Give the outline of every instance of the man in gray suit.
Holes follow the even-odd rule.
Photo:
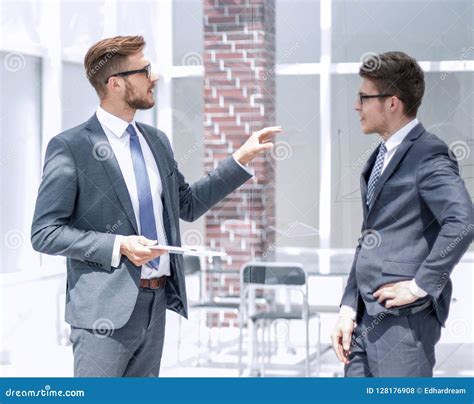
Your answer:
[[[441,328],[447,319],[452,290],[450,274],[472,241],[473,220],[471,199],[459,174],[457,162],[445,143],[436,136],[426,131],[416,117],[424,92],[424,75],[416,60],[401,52],[387,52],[362,64],[359,71],[362,81],[355,108],[359,114],[362,130],[366,134],[377,133],[383,140],[370,157],[362,171],[361,182],[363,217],[362,230],[347,284],[342,299],[339,319],[332,336],[333,347],[339,360],[345,363],[345,376],[403,377],[408,376],[431,377],[435,361],[435,344],[439,341]]]
[[[88,78],[99,95],[100,103],[96,113],[86,122],[54,137],[48,144],[32,227],[32,243],[35,251],[67,257],[66,321],[71,325],[71,340],[73,344],[75,376],[143,376],[158,377],[165,331],[165,312],[167,308],[187,317],[187,305],[182,256],[150,248],[155,243],[181,246],[179,220],[194,221],[253,175],[245,165],[258,154],[272,147],[271,137],[282,130],[278,127],[266,128],[251,135],[241,148],[222,162],[204,178],[189,186],[178,168],[167,136],[159,130],[134,120],[135,110],[152,108],[154,104],[153,91],[158,78],[150,69],[150,63],[143,53],[145,43],[141,35],[103,39],[89,49],[84,62]]]

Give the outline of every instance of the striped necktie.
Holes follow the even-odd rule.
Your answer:
[[[381,175],[384,162],[385,155],[387,151],[385,144],[382,142],[380,145],[377,157],[370,176],[368,184],[367,193],[367,197],[366,201],[369,208],[370,209],[373,203],[373,198],[376,185]]]

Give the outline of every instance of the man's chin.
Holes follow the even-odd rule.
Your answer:
[[[134,109],[139,110],[147,110],[153,108],[155,104],[155,102],[153,99],[152,101],[148,101],[138,102],[129,103],[129,106]]]
[[[365,127],[362,124],[361,129],[363,134],[370,135],[376,133],[376,131],[374,129]]]
[[[152,102],[145,104],[144,105],[142,108],[138,108],[142,110],[147,110],[153,108],[155,104],[155,101],[152,101]]]

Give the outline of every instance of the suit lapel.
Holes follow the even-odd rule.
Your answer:
[[[99,144],[106,144],[110,151],[111,157],[106,159],[100,160],[112,184],[116,194],[124,210],[137,235],[138,233],[138,228],[132,204],[125,181],[122,174],[117,160],[115,156],[111,151],[111,147],[107,137],[104,132],[95,114],[94,114],[85,125],[89,132],[88,135],[93,147]]]
[[[377,155],[379,150],[378,146],[373,152],[365,164],[362,170],[360,180],[360,185],[361,195],[363,207],[363,214],[364,222],[366,221],[368,213],[367,200],[367,188],[368,180],[370,176],[371,169],[373,166]]]
[[[372,212],[375,205],[375,202],[383,187],[388,178],[391,176],[394,171],[414,142],[424,131],[424,127],[419,123],[411,130],[402,142],[398,147],[395,153],[390,161],[388,165],[383,172],[376,184],[373,197],[374,202],[368,212],[368,216]]]

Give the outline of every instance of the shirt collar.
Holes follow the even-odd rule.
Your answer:
[[[136,129],[136,126],[134,118],[130,123],[118,117],[110,113],[104,109],[99,105],[96,112],[97,119],[98,119],[101,125],[107,127],[113,134],[119,138],[121,138],[126,131],[127,127],[131,123]]]
[[[388,153],[389,152],[398,147],[400,144],[408,134],[419,122],[416,118],[411,121],[401,128],[391,136],[390,137],[385,143],[386,148]]]

